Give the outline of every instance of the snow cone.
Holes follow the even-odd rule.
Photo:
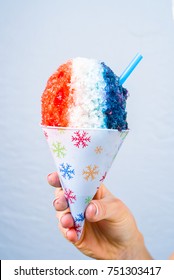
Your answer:
[[[128,132],[126,105],[128,93],[126,89],[122,87],[122,83],[136,65],[129,66],[129,71],[125,71],[121,78],[117,77],[111,69],[103,63],[93,59],[81,58],[76,58],[68,61],[60,66],[56,72],[50,77],[42,96],[42,127],[49,146],[57,167],[58,174],[74,220],[74,225],[79,239],[82,232],[85,219],[84,214],[87,206],[94,196],[100,186],[104,181],[113,161],[117,154]],[[136,57],[136,64],[138,63]]]

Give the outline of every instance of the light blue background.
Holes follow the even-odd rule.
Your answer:
[[[48,78],[57,68],[60,64],[73,57],[79,56],[90,57],[105,61],[119,76],[137,52],[143,53],[144,58],[123,86],[129,89],[130,96],[127,105],[130,132],[117,157],[108,175],[106,185],[112,192],[126,203],[133,213],[140,229],[144,235],[146,244],[155,259],[166,259],[174,249],[174,147],[174,26],[172,15],[172,0],[106,0],[87,1],[33,0],[28,1],[16,0],[0,0],[0,259],[88,259],[62,237],[57,228],[57,221],[52,204],[54,196],[54,189],[47,185],[46,175],[56,169],[40,127],[40,98]]]

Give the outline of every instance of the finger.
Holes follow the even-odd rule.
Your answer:
[[[92,200],[88,206],[86,210],[85,215],[86,219],[91,222],[95,222],[100,221],[106,219],[114,222],[118,217],[122,216],[122,213],[120,213],[124,211],[122,202],[118,199],[111,195],[107,196],[109,197],[105,197],[99,200]]]
[[[78,241],[77,233],[76,232],[74,228],[70,228],[72,229],[67,230],[66,234],[66,238],[71,242],[74,243]]]
[[[67,228],[62,227],[61,222],[59,225],[59,229],[65,238],[69,241],[73,243],[77,242],[78,240],[77,234],[75,229],[73,228],[65,229]]]
[[[50,185],[57,188],[61,188],[61,184],[59,179],[58,174],[57,172],[54,172],[52,173],[47,176],[47,180]]]
[[[107,200],[107,197],[111,197],[112,195],[110,191],[102,184],[99,188],[95,195],[93,199],[88,206],[85,212],[85,218],[91,222],[99,220],[101,220],[104,214],[103,212],[105,212],[104,207],[105,209],[104,204],[106,203],[102,203],[101,199]],[[99,211],[100,208],[100,213]],[[108,205],[107,206],[108,208]]]
[[[54,206],[56,211],[63,211],[67,209],[68,207],[68,203],[63,193],[63,191],[61,192],[59,192],[56,196],[55,200],[53,202],[53,206]]]
[[[73,243],[77,242],[78,239],[76,231],[74,227],[74,221],[70,212],[66,212],[69,210],[67,208],[67,210],[61,213],[62,212],[57,212],[57,216],[60,222],[59,225],[59,229],[65,238],[69,241]]]
[[[56,211],[63,211],[67,209],[68,207],[68,202],[64,195],[64,192],[62,188],[55,188],[55,198],[53,202],[53,206],[54,206]]]
[[[66,213],[68,214],[64,214],[60,219],[60,222],[63,228],[70,228],[74,227],[74,221],[72,216],[71,213]]]

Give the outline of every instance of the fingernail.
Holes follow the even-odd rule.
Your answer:
[[[47,180],[49,183],[49,180],[51,173],[47,175]]]
[[[98,212],[98,208],[97,204],[96,204],[93,202],[91,202],[88,207],[92,208],[91,209],[91,211],[93,211],[95,216],[97,216],[99,211]]]
[[[55,200],[54,198],[52,205],[53,203],[54,208],[57,201],[58,203],[58,198],[57,198]]]

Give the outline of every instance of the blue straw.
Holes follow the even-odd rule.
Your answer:
[[[121,86],[130,75],[134,69],[136,67],[143,57],[141,54],[137,54],[125,70],[122,74],[119,79],[119,83]]]

